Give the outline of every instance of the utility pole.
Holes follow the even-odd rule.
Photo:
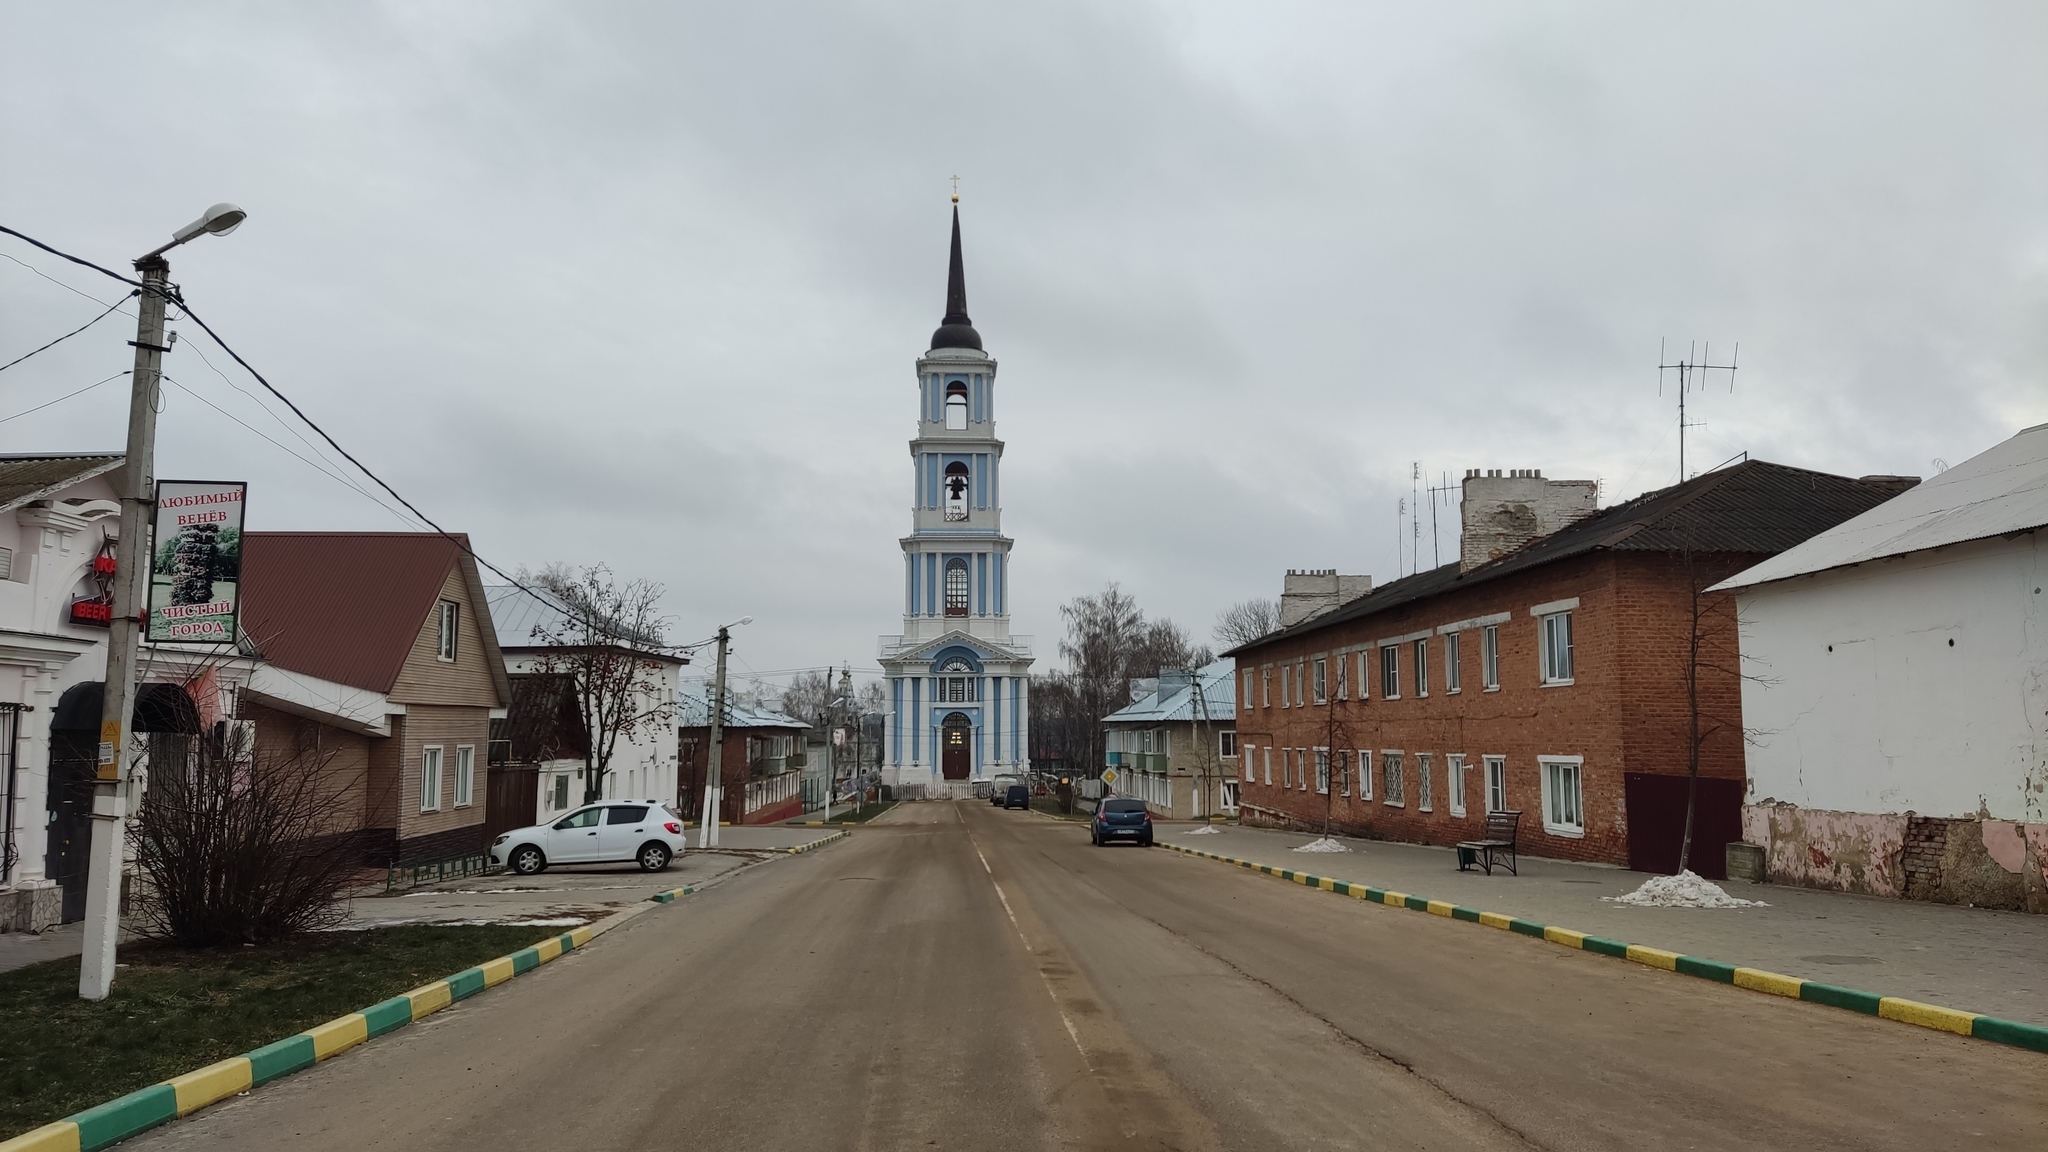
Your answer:
[[[719,842],[719,811],[722,799],[722,747],[728,652],[731,625],[719,627],[716,638],[717,649],[714,680],[709,711],[709,748],[704,807],[700,829],[700,849],[717,846]],[[751,624],[752,616],[740,618],[737,625]]]
[[[79,981],[79,996],[94,1001],[108,997],[116,969],[126,818],[133,765],[130,724],[134,707],[138,655],[152,559],[148,544],[154,501],[154,450],[161,356],[168,348],[163,330],[170,290],[164,252],[204,233],[225,234],[238,226],[247,214],[231,204],[216,204],[199,219],[174,233],[173,240],[133,262],[145,285],[140,294],[127,437],[115,579],[89,847],[87,902]]]

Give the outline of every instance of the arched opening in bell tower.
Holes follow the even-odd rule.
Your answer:
[[[947,561],[944,578],[944,614],[948,617],[964,617],[969,615],[969,584],[968,565],[964,558],[956,557]]]
[[[968,426],[968,390],[965,383],[958,381],[947,384],[945,400],[945,427],[949,430],[966,430]]]
[[[970,486],[968,466],[964,462],[956,461],[946,466],[944,478],[945,520],[959,521],[968,519],[968,491]]]

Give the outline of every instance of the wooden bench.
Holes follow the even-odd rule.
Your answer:
[[[1516,849],[1520,810],[1505,810],[1487,813],[1482,839],[1460,842],[1456,846],[1459,871],[1465,871],[1476,862],[1490,876],[1493,867],[1498,863],[1507,868],[1511,874],[1518,876]]]

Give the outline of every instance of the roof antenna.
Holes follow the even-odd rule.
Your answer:
[[[1687,393],[1695,386],[1705,388],[1705,373],[1712,371],[1725,371],[1729,373],[1729,390],[1732,394],[1740,343],[1735,345],[1735,354],[1728,365],[1711,364],[1710,345],[1689,343],[1688,353],[1676,363],[1665,363],[1665,342],[1660,338],[1659,371],[1659,394],[1662,395],[1664,372],[1670,370],[1678,371],[1679,483],[1686,482],[1686,433],[1690,427],[1705,427],[1704,422],[1687,422]]]

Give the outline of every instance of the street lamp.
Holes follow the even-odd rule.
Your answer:
[[[131,390],[115,579],[89,850],[87,900],[79,986],[81,998],[98,1001],[109,995],[115,967],[127,795],[133,760],[129,730],[135,694],[136,659],[149,576],[148,536],[154,493],[154,448],[161,355],[168,350],[164,333],[169,267],[162,254],[202,234],[228,234],[247,217],[241,207],[221,202],[173,235],[172,240],[133,261],[142,283]]]
[[[752,624],[753,616],[747,615],[732,624],[719,626],[716,638],[717,648],[714,684],[710,703],[708,764],[704,806],[700,821],[700,849],[716,846],[719,842],[718,825],[719,804],[722,797],[722,765],[723,713],[730,628]]]

